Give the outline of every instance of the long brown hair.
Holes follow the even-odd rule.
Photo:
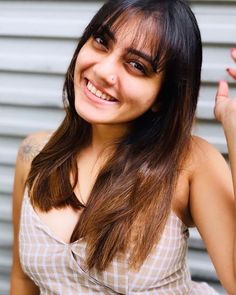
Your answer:
[[[95,267],[99,270],[104,270],[112,260],[116,254],[132,249],[130,256],[130,266],[139,268],[159,239],[171,209],[171,201],[183,160],[187,154],[190,142],[192,126],[196,108],[200,82],[200,76],[202,56],[201,37],[195,17],[184,0],[110,0],[99,10],[85,30],[83,35],[79,42],[67,72],[64,87],[64,99],[66,115],[64,120],[39,155],[33,160],[27,183],[32,204],[44,211],[69,205],[76,209],[84,208],[71,237],[71,242],[75,241],[82,237],[87,241],[87,263],[89,268]],[[157,71],[164,71],[164,79],[157,100],[157,113],[150,110],[132,122],[132,129],[116,143],[114,153],[107,161],[100,171],[86,205],[79,202],[73,192],[77,183],[78,175],[77,158],[81,150],[90,144],[92,136],[91,126],[76,113],[74,102],[74,83],[73,79],[76,60],[80,50],[90,37],[104,26],[111,27],[118,30],[123,20],[123,24],[128,21],[131,14],[138,17],[140,25],[134,37],[135,42],[143,31],[142,24],[147,18],[152,20],[151,36],[147,35],[145,40],[149,40],[153,53],[153,62]],[[75,183],[71,183],[71,173]]]

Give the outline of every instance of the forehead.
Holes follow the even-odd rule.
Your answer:
[[[157,21],[152,17],[146,17],[142,15],[134,15],[125,13],[108,26],[110,31],[112,32],[116,39],[118,44],[122,46],[136,48],[134,49],[141,50],[147,52],[154,57],[158,46],[158,40],[157,35],[158,37],[157,26],[158,28]]]

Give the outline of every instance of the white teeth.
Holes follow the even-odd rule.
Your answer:
[[[89,81],[88,80],[87,86],[88,90],[99,98],[100,98],[107,101],[115,101],[113,100],[115,99],[110,96],[106,94],[101,92],[100,90],[96,89],[96,87]]]
[[[91,83],[89,82],[88,81],[87,87],[91,92],[92,87],[93,87]]]
[[[93,85],[91,91],[93,94],[96,94],[96,90],[97,91],[95,87]]]
[[[102,96],[102,92],[98,90],[97,90],[95,95],[100,98]]]

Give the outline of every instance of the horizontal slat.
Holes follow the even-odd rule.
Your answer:
[[[192,1],[192,8],[195,14],[198,21],[201,32],[203,42],[208,44],[210,43],[219,45],[220,44],[232,44],[233,40],[232,36],[236,36],[236,20],[235,16],[236,14],[236,10],[235,3],[227,1],[222,1],[220,4],[219,1],[211,1],[209,4],[209,1],[201,1],[201,3],[196,3],[199,1]],[[224,59],[224,56],[220,57]]]
[[[6,223],[8,222],[9,223],[11,222],[12,208],[12,201],[11,196],[10,196],[6,194],[0,194],[0,221],[2,221]]]
[[[6,166],[0,165],[0,193],[5,194],[11,194],[12,192],[13,183],[14,173],[14,167],[10,166]]]
[[[65,20],[62,14],[63,19],[56,20],[54,19],[49,20],[45,19],[43,14],[40,19],[29,18],[25,19],[22,18],[18,19],[0,18],[0,35],[5,36],[30,37],[58,38],[66,39],[70,39],[79,38],[82,34],[85,27],[90,19],[90,18],[83,20],[85,21],[80,21],[77,19],[73,20]]]
[[[1,220],[1,230],[0,243],[0,247],[1,249],[5,249],[9,251],[10,252],[11,250],[13,239],[12,224],[10,223],[3,223]],[[2,264],[0,259],[0,265]]]
[[[33,40],[24,38],[20,38],[16,39],[12,38],[0,38],[0,46],[1,50],[0,57],[0,69],[6,71],[10,71],[35,72],[36,68],[38,72],[59,73],[64,74],[68,66],[74,52],[75,48],[77,42],[75,40],[71,41],[60,40],[34,39]],[[16,54],[15,48],[21,53],[20,54]]]
[[[44,75],[28,73],[0,72],[0,104],[7,105],[5,104],[20,105],[36,106],[43,107],[57,107],[57,108],[62,106],[62,90],[64,79],[63,75]],[[14,81],[14,87],[12,87],[12,81]]]
[[[0,163],[3,164],[14,164],[16,159],[17,150],[16,147],[12,146],[1,146],[0,144]],[[0,137],[0,141],[1,143],[1,139]]]
[[[73,40],[50,39],[34,38],[36,39],[23,38],[1,37],[0,40],[1,55],[18,55],[25,58],[29,55],[33,55],[38,56],[38,55],[47,56],[55,56],[59,57],[68,56],[72,56],[78,41],[77,39]],[[16,54],[16,49],[17,47],[18,54]]]
[[[213,265],[212,264],[210,259],[206,252],[200,251],[192,251],[190,248],[188,255],[188,262],[191,272],[192,276],[196,279],[203,280],[201,279],[212,281],[218,281],[217,276]]]
[[[194,133],[202,135],[204,137],[208,136],[216,138],[224,138],[224,134],[222,126],[217,122],[216,121],[208,120],[198,120],[194,127]]]
[[[230,77],[226,71],[226,69],[230,67],[234,67],[235,65],[231,57],[230,56],[230,46],[218,47],[214,46],[214,48],[211,43],[211,46],[204,46],[203,55],[202,79],[203,82],[215,82],[215,84],[217,84],[219,80],[225,80],[231,82],[235,81]],[[236,27],[236,22],[235,24],[235,29]],[[236,33],[235,31],[235,35],[236,37]]]
[[[193,130],[193,134],[201,137],[208,141],[210,143],[214,145],[221,153],[226,154],[228,153],[226,141],[222,127],[217,123],[214,121],[207,121],[199,120],[194,126]]]
[[[219,65],[224,64],[234,65],[234,63],[231,57],[230,56],[230,47],[225,45],[226,46],[213,46],[213,44],[208,44],[210,45],[205,45],[204,48],[203,61],[208,63],[209,64]],[[236,28],[236,24],[235,22],[235,26]],[[225,67],[224,70],[226,69]],[[225,73],[226,75],[226,70]]]
[[[19,89],[28,89],[33,90],[40,93],[42,88],[42,90],[46,89],[50,89],[51,91],[60,88],[62,88],[64,80],[64,77],[61,75],[43,75],[30,73],[30,74],[22,72],[21,73],[3,72],[0,71],[0,87],[12,88],[12,81],[14,81],[14,88]]]
[[[214,119],[214,101],[200,101],[198,102],[197,113],[197,117],[200,119]]]
[[[223,14],[221,15],[226,15],[227,17],[231,15],[235,15],[236,11],[235,2],[235,0],[190,0],[191,6],[194,12],[194,13],[204,15],[211,18],[211,17],[217,14],[218,16],[221,12]]]
[[[9,295],[10,282],[10,278],[5,276],[6,275],[0,275],[0,294],[3,295]]]
[[[8,250],[4,249],[0,249],[0,258],[1,256],[0,265],[0,274],[7,274],[9,275],[10,273],[12,261],[11,253],[11,249]]]
[[[25,136],[35,131],[42,130],[54,130],[60,123],[64,116],[64,112],[62,110],[50,109],[30,108],[3,106],[1,106],[0,111],[0,134],[5,135],[14,135]]]
[[[202,67],[202,81],[205,82],[213,82],[218,83],[218,81],[223,80],[225,80],[232,83],[233,81],[234,80],[225,73],[225,69],[229,67],[231,65],[228,63],[216,64],[212,64],[205,62]]]
[[[69,57],[47,56],[43,56],[39,55],[39,56],[34,55],[28,56],[24,56],[24,57],[16,55],[10,56],[12,55],[0,55],[0,71],[24,72],[30,73],[53,74],[65,74],[66,71],[69,65],[69,61],[70,61]]]
[[[61,108],[63,107],[62,102],[62,98],[61,89],[57,89],[53,90],[49,89],[40,89],[40,92],[36,92],[35,89],[31,88],[31,86],[20,89],[18,88],[13,88],[1,87],[0,85],[0,104],[5,105],[31,106],[47,108],[48,107]]]
[[[196,228],[192,228],[188,231],[190,231],[189,246],[190,249],[192,249],[205,250],[205,246],[203,242],[199,233]]]
[[[14,166],[15,164],[17,152],[20,144],[23,139],[23,138],[18,137],[0,136],[0,164],[10,165]]]
[[[0,15],[0,35],[5,36],[35,36],[66,38],[76,38],[81,35],[83,30],[96,11],[98,10],[101,4],[94,2],[83,2],[73,3],[69,2],[59,3],[56,6],[54,2],[41,3],[38,1],[35,3],[29,3],[19,0],[18,7],[11,3],[7,4],[2,2],[0,4],[0,9],[5,13]],[[15,10],[11,10],[13,6]]]
[[[216,83],[211,82],[209,83],[205,83],[203,82],[201,86],[200,91],[199,100],[202,101],[214,101],[215,99],[216,91],[217,93],[218,82]],[[231,83],[230,86],[230,93],[232,97],[235,96],[236,96],[236,85],[235,83]]]
[[[225,44],[225,43],[232,44],[232,36],[236,36],[236,29],[235,25],[231,24],[223,25],[218,25],[214,24],[210,25],[204,25],[200,24],[199,26],[201,31],[202,40],[204,43],[208,43]]]
[[[64,1],[58,0],[59,1],[50,0],[46,1],[46,0],[41,1],[37,0],[29,1],[22,0],[24,1],[16,0],[8,1],[0,0],[0,9],[4,10],[4,15],[11,15],[15,13],[19,15],[19,11],[24,16],[28,14],[28,11],[31,11],[37,13],[43,12],[48,14],[49,19],[53,11],[56,17],[61,12],[65,13],[69,16],[73,15],[73,13],[77,14],[78,12],[82,13],[92,11],[96,8],[100,7],[104,1],[100,0],[96,1],[85,0],[79,1]]]

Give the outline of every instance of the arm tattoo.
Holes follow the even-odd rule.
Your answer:
[[[35,138],[31,137],[27,138],[22,142],[22,143],[19,149],[19,156],[21,160],[26,161],[32,161],[37,154],[41,151],[42,147],[43,146],[39,144]]]

